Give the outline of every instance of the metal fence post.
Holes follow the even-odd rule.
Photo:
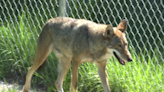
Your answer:
[[[59,11],[59,16],[62,17],[66,16],[65,10],[66,8],[66,0],[59,0],[59,8],[58,13]],[[58,74],[60,70],[60,65],[59,60],[57,60],[58,64],[57,69]]]
[[[66,0],[59,0],[59,9],[58,13],[59,11],[59,16],[63,17],[66,16],[65,10],[66,8]]]

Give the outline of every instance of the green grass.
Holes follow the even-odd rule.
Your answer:
[[[123,66],[118,63],[118,61],[114,58],[110,59],[108,63],[106,69],[108,74],[110,89],[111,87],[112,92],[163,92],[164,90],[164,69],[163,71],[164,64],[162,60],[160,55],[157,50],[154,50],[154,52],[153,57],[149,57],[144,53],[140,54],[136,54],[132,51],[133,62],[125,63],[127,64]],[[23,76],[25,79],[26,71],[27,73],[27,68],[31,66],[32,65],[32,61],[35,53],[36,47],[37,36],[40,31],[40,27],[36,27],[29,21],[31,20],[24,20],[29,18],[27,17],[29,16],[22,15],[19,19],[19,26],[16,22],[12,24],[13,23],[8,23],[8,24],[0,27],[0,78],[6,78],[12,75]],[[101,82],[97,73],[97,68],[95,64],[89,63],[84,63],[80,65],[78,75],[78,88],[79,92],[104,92],[102,87]],[[35,73],[32,80],[32,87],[37,90],[38,84],[44,84],[47,88],[47,92],[51,92],[56,91],[55,85],[55,81],[57,77],[57,61],[53,53],[48,57],[48,61],[45,67],[41,73]],[[64,90],[67,92],[69,91],[71,83],[71,68],[65,78],[63,85]],[[12,89],[14,90],[9,92],[16,92],[16,89]],[[153,53],[149,53],[150,56]],[[132,50],[132,48],[129,49]]]

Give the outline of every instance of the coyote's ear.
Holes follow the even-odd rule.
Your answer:
[[[125,19],[121,21],[117,27],[117,29],[124,33],[126,32],[127,26],[127,21]]]
[[[114,34],[113,26],[112,25],[108,25],[106,28],[105,33],[103,35],[106,37],[112,37]]]

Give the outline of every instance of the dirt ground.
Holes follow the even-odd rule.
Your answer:
[[[17,89],[17,92],[21,92],[21,90],[23,87],[23,85],[19,85],[15,83],[8,83],[1,80],[0,83],[0,92],[11,92],[15,90],[16,91]]]
[[[0,92],[22,92],[23,84],[21,83],[17,84],[19,83],[16,83],[10,81],[14,79],[5,79],[5,82],[4,80],[0,80]],[[46,88],[44,87],[41,87],[37,88],[37,91],[34,91],[32,88],[30,92],[46,92]]]

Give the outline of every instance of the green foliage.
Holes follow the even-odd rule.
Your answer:
[[[36,40],[35,40],[37,36],[38,35],[30,30],[35,30],[37,29],[28,27],[28,24],[25,24],[26,22],[25,18],[26,19],[24,15],[23,14],[20,18],[19,16],[19,25],[17,22],[13,23],[8,23],[8,25],[6,26],[1,26],[0,29],[0,55],[1,57],[0,62],[3,68],[1,69],[6,69],[5,73],[10,72],[18,71],[21,72],[25,72],[25,67],[29,66],[29,61],[31,61],[31,53],[34,57],[34,52],[32,49],[30,52],[30,48],[34,49],[35,48],[36,48]],[[11,68],[6,68],[9,67]],[[4,74],[3,76],[5,76]]]

